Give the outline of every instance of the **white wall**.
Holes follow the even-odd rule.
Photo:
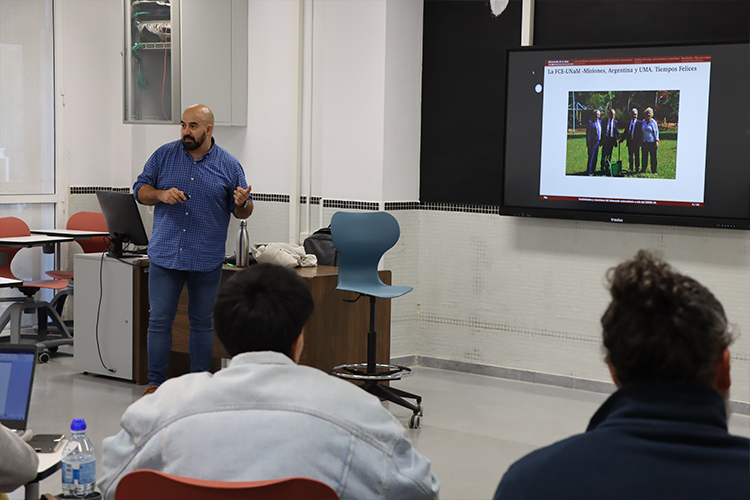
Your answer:
[[[418,218],[419,240],[413,252],[419,271],[415,289],[420,331],[416,344],[417,354],[447,360],[496,366],[606,382],[611,380],[602,358],[600,319],[610,300],[605,279],[606,270],[633,256],[641,248],[657,251],[679,271],[696,279],[709,288],[722,303],[728,318],[738,338],[730,350],[732,354],[732,400],[750,402],[750,304],[747,299],[750,279],[750,234],[746,231],[613,224],[594,222],[501,217],[496,215],[423,210]]]
[[[56,118],[59,147],[63,148],[57,168],[67,174],[71,186],[127,186],[131,184],[131,126],[122,124],[122,36],[117,36],[123,32],[123,15],[122,2],[118,0],[57,0],[55,4],[55,29],[56,45],[55,64],[58,86],[56,93],[63,98],[64,105],[60,107]]]
[[[422,42],[423,6],[422,1],[406,0],[388,0],[386,8],[386,42],[384,145],[383,178],[383,199],[389,201],[419,201],[419,161],[420,155]]]
[[[293,105],[297,89],[295,75],[296,64],[295,47],[297,26],[295,22],[296,0],[250,0],[249,5],[249,29],[248,128],[233,130],[225,127],[216,131],[216,136],[222,138],[221,145],[234,154],[245,166],[247,179],[254,191],[265,193],[289,193],[291,180],[290,173],[294,159],[293,155],[296,121],[296,110]]]
[[[337,199],[372,201],[402,201],[418,199],[418,175],[419,99],[421,56],[421,2],[410,0],[317,0],[304,2],[313,14],[312,47],[308,48],[313,86],[312,96],[313,126],[312,161],[313,195]],[[122,34],[124,24],[121,0],[58,0],[55,5],[58,46],[56,62],[65,102],[64,111],[57,121],[63,132],[64,163],[59,167],[70,173],[70,186],[130,186],[148,157],[161,144],[179,138],[178,125],[122,125]],[[250,0],[249,5],[249,42],[248,127],[216,127],[215,140],[240,160],[254,191],[264,193],[290,193],[290,172],[295,161],[297,72],[298,0]]]
[[[313,75],[313,113],[320,116],[313,126],[314,141],[313,152],[313,169],[320,171],[321,187],[320,195],[326,198],[353,200],[380,200],[382,196],[383,162],[383,135],[385,80],[385,38],[386,4],[384,0],[349,1],[345,0],[328,0],[314,4]]]

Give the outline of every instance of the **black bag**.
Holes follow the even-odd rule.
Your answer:
[[[312,235],[305,239],[303,245],[306,253],[316,255],[318,260],[318,265],[337,266],[338,256],[338,252],[333,243],[331,235],[331,230],[330,226],[317,230]]]

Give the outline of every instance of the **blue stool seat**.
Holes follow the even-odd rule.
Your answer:
[[[352,212],[336,212],[331,219],[331,235],[339,255],[338,262],[338,289],[357,293],[370,299],[370,330],[368,334],[367,363],[360,363],[341,365],[333,368],[333,374],[342,378],[362,382],[362,388],[374,395],[410,409],[413,413],[410,422],[410,427],[415,428],[419,427],[422,414],[422,397],[395,388],[382,385],[382,382],[398,380],[411,374],[411,369],[404,366],[376,363],[377,335],[375,328],[375,299],[390,299],[399,297],[414,290],[409,286],[393,286],[382,283],[378,274],[378,266],[383,254],[397,243],[400,233],[398,222],[391,214],[377,211],[360,213]],[[416,399],[415,405],[403,398]]]

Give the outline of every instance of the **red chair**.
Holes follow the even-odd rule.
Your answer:
[[[294,478],[244,482],[227,482],[187,478],[145,469],[130,472],[121,479],[116,488],[115,500],[295,500],[337,500],[340,498],[333,489],[324,483],[310,478]]]
[[[82,211],[74,214],[69,218],[66,228],[70,230],[101,231],[108,231],[104,217],[101,212],[92,212]],[[107,251],[107,237],[93,237],[91,238],[79,238],[74,240],[82,247],[84,253],[95,253]],[[73,294],[72,283],[71,286],[56,294],[50,303],[57,311],[61,316],[67,296]],[[47,275],[55,279],[69,281],[74,279],[74,271],[55,270],[46,272]],[[72,321],[67,323],[68,329],[72,329]]]
[[[22,286],[15,287],[26,296],[1,300],[13,302],[0,317],[0,330],[4,329],[7,324],[11,322],[11,330],[10,343],[20,343],[21,338],[33,338],[42,350],[39,355],[40,362],[49,360],[49,349],[55,350],[60,345],[73,345],[73,339],[62,319],[56,310],[47,301],[37,301],[32,297],[42,288],[58,290],[68,287],[68,280],[38,280],[36,281],[24,281]],[[15,217],[0,218],[0,237],[8,237],[27,236],[31,234],[25,222]],[[0,247],[0,277],[19,279],[11,271],[12,260],[21,248],[7,247]],[[37,311],[38,323],[37,335],[21,335],[20,329],[22,313],[29,311]],[[57,330],[56,334],[48,338],[47,325],[48,316]]]

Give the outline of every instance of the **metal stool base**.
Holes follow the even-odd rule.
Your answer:
[[[362,381],[382,381],[399,380],[412,374],[411,368],[405,366],[384,364],[376,364],[374,373],[367,371],[368,367],[367,363],[359,363],[355,364],[345,364],[336,366],[332,370],[333,375],[346,379]]]

